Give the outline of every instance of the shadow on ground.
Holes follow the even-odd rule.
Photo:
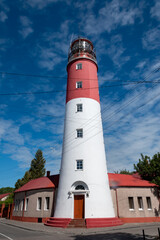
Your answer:
[[[103,234],[96,234],[90,235],[92,234],[88,235],[78,235],[73,237],[74,240],[85,240],[83,239],[88,240],[136,240],[140,239],[138,240],[143,240],[143,235],[136,234],[124,233],[107,233]],[[147,236],[146,235],[145,240],[153,240],[157,239],[157,238],[149,236]]]

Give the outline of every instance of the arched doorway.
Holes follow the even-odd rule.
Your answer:
[[[74,183],[71,188],[71,191],[74,197],[74,219],[81,219],[85,218],[85,199],[86,195],[88,196],[89,191],[88,187],[85,183],[81,181],[78,181]]]

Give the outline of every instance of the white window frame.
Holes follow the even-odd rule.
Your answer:
[[[37,210],[40,211],[42,210],[42,197],[38,197],[37,200]]]
[[[25,201],[25,209],[23,210],[27,211],[28,209],[29,198],[26,198]]]
[[[140,211],[142,211],[144,209],[143,205],[143,201],[142,197],[137,197],[138,205]]]
[[[80,88],[81,90],[82,86],[82,81],[77,81],[76,84],[76,88],[79,89]]]
[[[45,197],[44,209],[45,211],[49,211],[49,207],[50,207],[50,197]],[[47,201],[49,201],[47,202]],[[47,200],[48,199],[48,200]]]
[[[81,70],[82,68],[82,63],[77,63],[76,66],[76,70]]]
[[[84,167],[84,164],[82,159],[78,159],[77,161],[76,159],[76,170],[79,171],[83,171]]]
[[[128,197],[129,210],[132,211],[134,211],[135,210],[134,205],[134,198],[132,197]]]
[[[83,104],[77,104],[77,112],[83,112]]]
[[[152,208],[151,197],[146,197],[147,207],[148,210],[152,210]]]
[[[83,129],[82,128],[80,129],[76,129],[76,133],[77,131],[76,136],[78,138],[83,138]]]

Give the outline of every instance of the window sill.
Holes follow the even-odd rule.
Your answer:
[[[152,209],[147,209],[148,211],[152,211]]]
[[[143,211],[145,209],[139,209],[139,211]]]
[[[135,211],[135,209],[129,209],[129,211]]]

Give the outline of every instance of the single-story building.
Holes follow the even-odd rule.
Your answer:
[[[113,204],[115,212],[115,216],[119,218],[124,222],[147,222],[160,221],[159,214],[159,201],[158,186],[154,184],[147,181],[143,180],[135,174],[131,175],[118,174],[112,173],[108,173],[109,180]],[[32,180],[17,190],[15,191],[14,206],[13,214],[12,219],[26,221],[41,222],[45,222],[47,218],[53,217],[54,213],[54,207],[56,203],[56,195],[58,187],[59,175],[54,175],[50,176],[49,171],[46,177],[42,177],[37,179]]]

